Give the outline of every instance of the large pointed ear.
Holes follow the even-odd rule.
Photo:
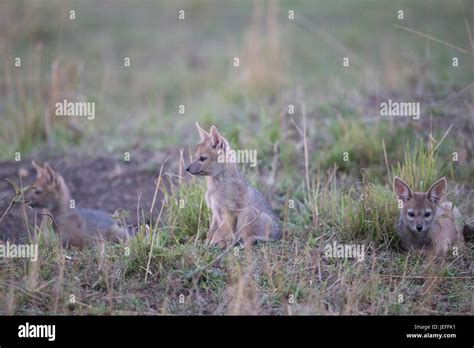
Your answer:
[[[409,200],[412,196],[412,191],[409,186],[398,177],[395,177],[393,181],[393,189],[398,199],[400,199],[404,202]]]
[[[35,169],[37,174],[37,178],[39,178],[43,176],[44,170],[44,169],[33,160],[32,159],[32,164],[34,168]]]
[[[200,135],[200,141],[202,142],[209,139],[210,135],[203,129],[202,129],[198,123],[197,121],[196,123],[196,127]]]
[[[56,173],[47,162],[44,165],[44,172],[45,180],[47,184],[56,184],[57,182],[57,175]]]
[[[432,203],[437,204],[440,202],[447,188],[447,182],[445,178],[443,177],[437,181],[431,186],[427,192],[427,197]]]
[[[210,143],[212,147],[217,148],[225,149],[228,145],[228,144],[225,138],[222,137],[215,126],[213,125],[210,130]]]

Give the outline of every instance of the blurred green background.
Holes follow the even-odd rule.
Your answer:
[[[255,135],[268,128],[291,103],[299,114],[299,103],[304,102],[310,118],[323,122],[324,116],[335,119],[334,103],[338,112],[355,119],[377,115],[379,105],[365,106],[366,101],[395,91],[416,97],[436,87],[435,99],[448,96],[452,86],[463,88],[474,78],[473,56],[393,26],[399,24],[468,50],[472,49],[465,21],[474,21],[474,1],[373,1],[181,1],[4,1],[0,5],[0,75],[1,159],[12,159],[15,150],[27,154],[48,143],[54,153],[79,144],[82,152],[112,151],[137,145],[154,149],[194,144],[196,138],[188,135],[197,119],[207,126],[215,122],[237,141],[241,132],[249,130]],[[51,126],[46,120],[53,97],[96,102],[96,117],[94,121],[53,119]],[[233,67],[233,57],[240,57],[240,68]],[[459,67],[452,68],[452,57],[459,57]],[[350,67],[342,67],[344,56],[350,59]],[[185,10],[185,20],[178,20],[179,10]],[[14,67],[15,57],[21,57],[21,67]],[[295,20],[288,20],[289,10],[294,10]],[[130,57],[131,67],[124,67],[125,57]],[[185,114],[179,114],[179,105],[185,105]],[[71,9],[75,11],[75,19],[69,19]],[[403,20],[398,19],[399,10],[403,11]]]

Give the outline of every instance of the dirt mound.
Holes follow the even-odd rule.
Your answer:
[[[127,224],[134,225],[150,219],[150,208],[152,204],[156,180],[159,175],[161,166],[164,162],[162,179],[164,184],[161,188],[169,190],[171,182],[178,172],[179,162],[179,151],[172,150],[160,153],[152,153],[142,150],[135,150],[131,156],[130,162],[115,158],[116,155],[93,158],[75,154],[50,158],[40,156],[34,160],[40,163],[47,162],[63,176],[70,190],[77,207],[83,207],[99,209],[113,214],[115,210],[120,209],[128,212],[126,219]],[[0,162],[0,219],[7,210],[14,195],[14,190],[11,184],[5,180],[6,178],[24,187],[32,184],[35,178],[36,173],[31,164],[31,159],[27,159],[20,162]],[[16,203],[7,213],[0,225],[0,239],[8,239],[12,240],[23,239],[28,235],[28,229],[25,222],[27,216],[30,225],[39,224],[41,216],[37,214],[40,210],[33,209]],[[155,219],[160,210],[163,193],[159,189],[154,208],[152,213]]]

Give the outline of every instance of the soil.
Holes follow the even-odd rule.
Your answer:
[[[134,149],[129,162],[118,159],[116,155],[104,155],[93,158],[77,154],[69,154],[55,157],[35,156],[35,161],[41,164],[46,161],[63,176],[77,207],[90,208],[102,210],[112,214],[118,209],[127,211],[129,215],[125,218],[126,224],[132,227],[149,220],[151,216],[150,211],[155,190],[155,184],[163,162],[162,183],[158,192],[152,214],[155,219],[159,213],[163,196],[162,190],[169,190],[178,173],[179,165],[179,151],[173,150],[160,153],[153,153],[143,150]],[[31,163],[32,158],[16,161],[0,162],[0,218],[7,212],[0,224],[0,240],[24,240],[28,235],[28,229],[25,223],[25,213],[31,226],[39,225],[41,209],[36,209],[17,203],[8,210],[14,194],[14,189],[10,183],[4,179],[7,178],[22,187],[31,185],[35,179],[36,173]]]

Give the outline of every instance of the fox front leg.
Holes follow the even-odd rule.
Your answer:
[[[210,245],[218,244],[221,247],[225,247],[234,240],[234,236],[233,232],[235,227],[236,218],[230,214],[224,214],[222,221],[217,228],[214,233],[210,242]]]
[[[219,227],[219,225],[218,218],[213,214],[210,227],[207,233],[206,244],[211,246],[213,238],[215,234],[215,233]]]

